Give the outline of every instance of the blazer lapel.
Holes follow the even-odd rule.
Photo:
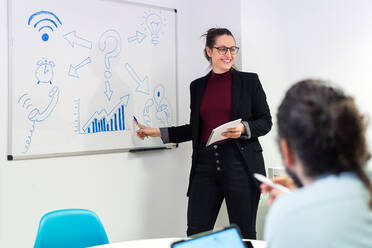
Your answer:
[[[195,90],[195,103],[194,108],[193,110],[195,114],[194,117],[196,119],[192,120],[194,121],[193,126],[195,137],[199,138],[200,114],[200,109],[201,103],[207,83],[210,77],[211,73],[212,72],[210,72],[197,83],[197,86]]]
[[[240,94],[242,83],[237,71],[233,69],[232,70],[232,94],[231,98],[232,116],[232,120],[234,120],[238,118],[239,116],[238,117],[240,106],[240,98],[241,94]]]

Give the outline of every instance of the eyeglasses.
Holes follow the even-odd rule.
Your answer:
[[[240,48],[235,46],[229,47],[222,46],[220,47],[212,47],[216,49],[217,49],[217,50],[220,55],[224,55],[226,54],[229,49],[231,51],[229,52],[233,55],[237,54],[239,49]]]

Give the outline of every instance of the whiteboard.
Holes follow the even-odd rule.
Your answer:
[[[176,10],[124,1],[92,0],[39,0],[35,1],[9,0],[8,4],[9,32],[9,122],[8,159],[16,159],[88,153],[99,153],[164,146],[159,137],[142,141],[136,137],[133,116],[141,123],[154,127],[177,126]]]

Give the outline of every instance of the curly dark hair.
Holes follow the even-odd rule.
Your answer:
[[[280,138],[285,138],[289,145],[294,151],[302,162],[305,168],[305,175],[313,177],[328,173],[338,174],[342,172],[353,172],[359,177],[370,193],[370,198],[369,205],[372,209],[372,184],[363,168],[370,157],[365,134],[367,125],[365,116],[360,113],[352,97],[345,95],[343,91],[332,87],[329,83],[319,80],[305,80],[297,83],[288,90],[279,108],[277,115],[278,132]]]

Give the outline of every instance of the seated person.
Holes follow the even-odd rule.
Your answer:
[[[287,92],[278,110],[277,117],[279,144],[286,170],[290,178],[286,177],[273,178],[275,182],[294,190],[286,194],[265,184],[261,185],[262,193],[270,192],[270,203],[275,199],[267,216],[264,235],[268,248],[315,248],[372,247],[372,190],[371,183],[364,168],[370,157],[365,136],[366,126],[364,117],[359,111],[352,97],[346,95],[340,90],[330,86],[321,81],[307,80],[293,85]],[[303,186],[296,188],[296,183]]]

